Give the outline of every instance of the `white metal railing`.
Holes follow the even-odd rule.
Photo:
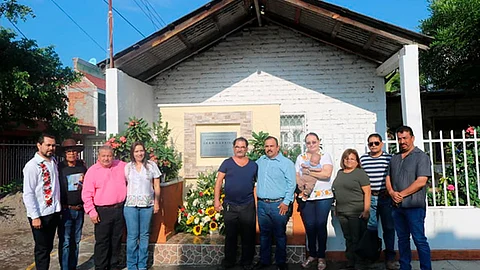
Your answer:
[[[442,130],[435,139],[431,131],[428,132],[428,138],[424,140],[424,146],[425,152],[429,155],[432,162],[431,168],[432,177],[429,183],[428,196],[428,205],[432,207],[443,206],[452,206],[456,207],[473,206],[480,206],[480,179],[479,146],[480,140],[477,136],[477,131],[468,133],[463,129],[460,138],[455,138],[453,129],[450,133],[449,138],[444,138]],[[385,149],[392,154],[398,151],[398,142],[394,140],[385,140]]]

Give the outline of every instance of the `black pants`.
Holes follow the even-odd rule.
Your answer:
[[[53,248],[53,246],[56,230],[60,221],[60,217],[59,213],[55,213],[50,215],[40,217],[42,228],[38,229],[33,228],[32,223],[32,219],[28,218],[32,231],[35,244],[34,250],[36,269],[41,270],[48,270],[50,263],[50,254]]]
[[[119,256],[122,236],[124,227],[123,210],[123,206],[114,208],[112,207],[96,207],[100,219],[99,223],[95,224],[94,231],[95,238],[94,257],[95,269],[99,269],[104,270],[117,268],[119,263]]]
[[[360,214],[352,215],[344,215],[339,213],[337,217],[340,223],[342,231],[344,235],[346,248],[346,252],[345,252],[348,262],[348,266],[354,266],[359,269],[364,269],[366,265],[366,261],[362,258],[357,255],[355,251],[356,251],[360,240],[367,228],[367,220],[359,218]]]
[[[256,212],[255,203],[253,202],[248,204],[237,206],[224,203],[224,213],[225,235],[225,258],[223,264],[227,267],[231,267],[235,265],[236,260],[237,242],[238,235],[239,233],[241,238],[242,250],[240,264],[243,265],[250,265],[252,264],[255,252],[256,219]]]

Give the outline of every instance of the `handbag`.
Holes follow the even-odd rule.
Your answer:
[[[365,231],[359,242],[356,251],[355,249],[356,254],[362,258],[370,260],[375,261],[379,259],[382,248],[382,242],[378,235],[378,231],[374,230],[365,230]]]

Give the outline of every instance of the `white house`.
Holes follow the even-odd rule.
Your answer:
[[[183,177],[194,180],[197,171],[218,166],[220,159],[200,157],[199,133],[203,131],[232,131],[249,138],[252,131],[267,131],[281,138],[283,144],[289,146],[301,144],[305,132],[316,132],[322,139],[323,149],[335,158],[337,165],[344,148],[355,148],[364,153],[366,136],[374,131],[384,135],[386,128],[386,107],[384,77],[396,69],[400,69],[402,96],[401,101],[404,124],[411,126],[416,134],[416,144],[423,148],[423,136],[419,88],[418,57],[419,49],[427,49],[431,38],[354,12],[322,1],[306,0],[216,0],[191,13],[115,55],[114,68],[106,69],[107,134],[118,133],[125,128],[123,124],[131,116],[142,117],[152,123],[160,111],[172,129],[173,140],[184,157]],[[467,246],[453,240],[462,240],[465,236],[471,240],[480,240],[480,234],[461,221],[460,216],[467,215],[479,221],[480,214],[472,209],[435,209],[429,212],[427,228],[433,249],[480,249],[480,242],[469,241]],[[329,250],[343,250],[343,245],[338,237],[329,242]],[[99,65],[105,69],[109,64],[106,59]],[[332,226],[328,234],[333,237],[335,232]],[[453,213],[457,220],[446,218]]]

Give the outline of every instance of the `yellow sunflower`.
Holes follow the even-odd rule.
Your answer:
[[[198,236],[199,235],[201,234],[203,227],[200,225],[196,225],[193,229],[193,233]]]
[[[212,205],[211,207],[210,207],[206,209],[206,213],[209,217],[213,217],[216,213],[216,211]]]
[[[210,231],[214,231],[218,229],[218,225],[215,221],[211,221],[209,224],[209,227]]]
[[[195,216],[193,215],[191,216],[187,219],[186,224],[189,225],[192,223],[193,223]]]

